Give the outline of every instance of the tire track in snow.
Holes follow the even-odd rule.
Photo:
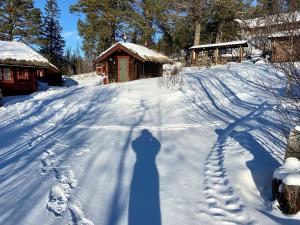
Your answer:
[[[265,112],[269,108],[266,102],[264,102],[255,110],[251,112],[245,116],[237,120],[233,123],[228,125],[226,129],[220,131],[218,139],[216,143],[213,147],[208,156],[205,165],[205,187],[203,191],[206,196],[205,202],[208,207],[208,211],[204,210],[213,217],[218,219],[224,224],[251,225],[257,224],[244,210],[244,205],[239,197],[235,194],[234,190],[230,184],[229,180],[224,163],[224,149],[223,149],[229,135],[233,132],[236,127],[239,127],[249,120],[260,115]]]

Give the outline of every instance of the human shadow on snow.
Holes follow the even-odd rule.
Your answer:
[[[160,142],[145,128],[137,139],[132,142],[132,148],[136,155],[136,159],[130,190],[129,204],[128,221],[128,225],[161,225],[160,197],[159,194],[159,174],[157,168],[155,159],[160,150],[161,146]]]

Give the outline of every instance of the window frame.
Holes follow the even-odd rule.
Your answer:
[[[2,83],[14,83],[13,71],[12,68],[8,67],[3,67],[1,68],[2,76]],[[8,75],[9,73],[9,78],[11,79],[5,79],[5,72],[3,71],[7,70],[9,71]]]
[[[18,69],[17,72],[17,80],[29,81],[30,79],[30,73],[29,69]]]

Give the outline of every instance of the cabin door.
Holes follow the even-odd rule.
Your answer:
[[[118,74],[119,82],[122,82],[129,81],[129,57],[118,57]]]

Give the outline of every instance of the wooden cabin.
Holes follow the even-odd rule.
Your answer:
[[[300,38],[300,11],[294,11],[294,12],[275,14],[262,17],[258,17],[250,19],[244,20],[238,19],[234,20],[240,25],[242,38],[247,39],[250,44],[254,47],[263,51],[264,54],[270,56],[272,62],[283,62],[292,60],[300,60],[300,52],[299,48]]]
[[[108,83],[117,82],[124,82],[138,79],[142,78],[157,77],[162,76],[162,65],[167,63],[171,63],[170,59],[164,55],[148,48],[136,44],[130,43],[122,43],[120,42],[115,44],[105,51],[96,59],[93,61],[96,65],[96,70],[97,74],[105,74],[108,78]]]
[[[224,64],[228,62],[241,62],[245,57],[245,50],[244,48],[248,47],[248,45],[247,41],[243,40],[242,41],[238,41],[219,43],[211,44],[199,45],[191,47],[190,49],[192,52],[193,57],[192,58],[192,64],[197,65],[195,64],[201,63],[201,59],[204,58],[208,59],[211,62],[217,64]]]
[[[31,93],[37,91],[37,79],[42,78],[48,78],[49,85],[54,80],[58,84],[57,80],[61,80],[60,70],[53,65],[48,61],[48,60],[28,46],[23,43],[19,42],[14,42],[0,41],[0,87],[4,95],[9,95],[24,94]]]

